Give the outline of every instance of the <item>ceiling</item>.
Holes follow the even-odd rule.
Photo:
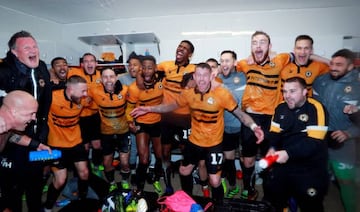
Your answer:
[[[210,13],[249,11],[270,10],[294,9],[307,8],[321,8],[351,6],[359,6],[360,0],[255,0],[223,0],[219,1],[203,0],[114,0],[0,0],[0,7],[16,11],[58,23],[62,24],[66,24],[121,19],[147,17],[176,15]]]

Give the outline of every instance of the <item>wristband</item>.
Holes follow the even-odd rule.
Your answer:
[[[250,126],[250,128],[253,132],[257,126],[258,127],[259,126],[255,123],[252,123]]]
[[[31,148],[36,149],[39,147],[40,143],[40,142],[33,139],[32,138],[28,146]]]

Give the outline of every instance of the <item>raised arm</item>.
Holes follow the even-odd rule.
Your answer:
[[[328,65],[330,65],[330,60],[321,56],[315,54],[311,54],[310,57],[310,59],[316,61],[324,63]]]

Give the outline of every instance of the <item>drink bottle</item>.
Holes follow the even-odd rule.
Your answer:
[[[265,169],[272,165],[274,163],[275,163],[278,157],[278,155],[272,155],[268,156],[264,158],[259,161],[259,167],[263,169]]]
[[[53,160],[61,158],[61,154],[62,155],[60,150],[52,150],[52,151],[51,155],[47,150],[43,150],[41,151],[30,151],[29,154],[29,160],[32,161],[50,160]]]

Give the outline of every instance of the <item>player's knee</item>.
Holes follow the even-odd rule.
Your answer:
[[[187,176],[191,174],[194,167],[194,166],[190,164],[186,166],[182,166],[182,164],[179,169],[180,174],[184,176]]]
[[[216,188],[217,187],[221,184],[221,181],[220,176],[219,176],[215,174],[216,175],[210,175],[209,178],[209,182],[211,186]]]

